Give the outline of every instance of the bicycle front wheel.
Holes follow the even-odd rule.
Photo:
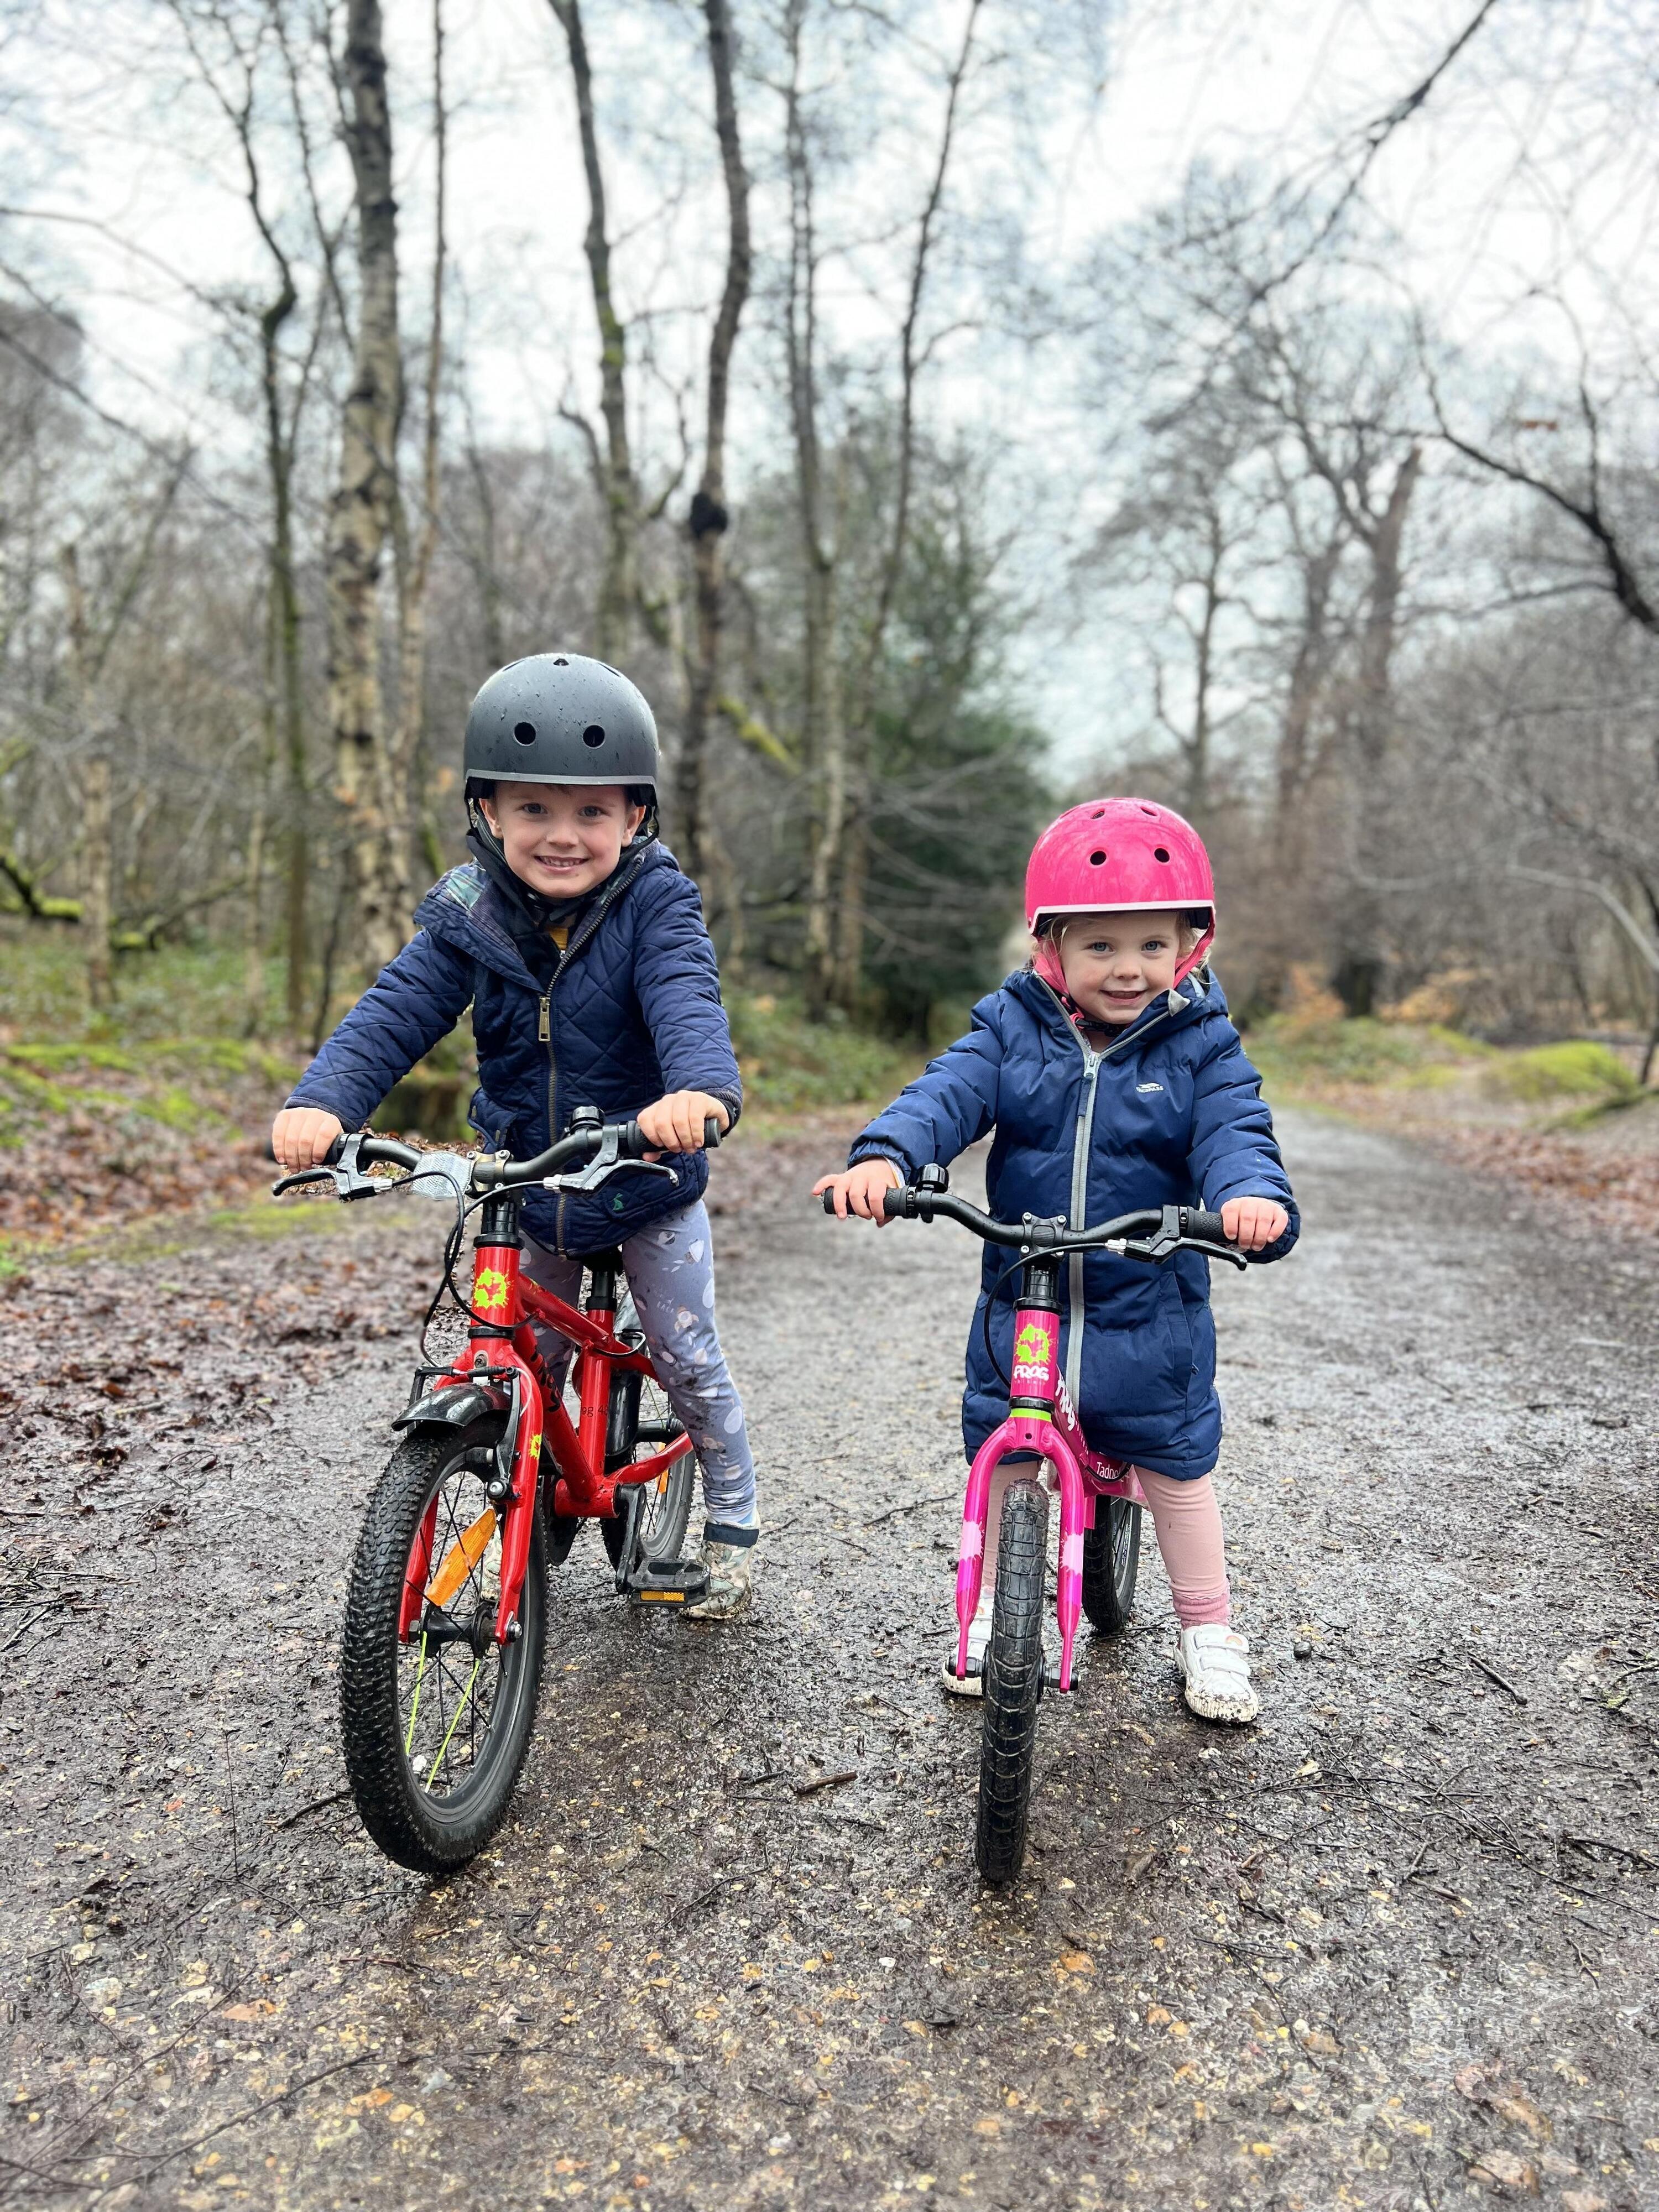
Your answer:
[[[1043,1664],[1042,1627],[1045,1580],[1048,1504],[1046,1493],[1030,1482],[1010,1485],[1002,1508],[991,1628],[984,1663],[984,1698],[975,1860],[983,1880],[1000,1886],[1015,1879],[1024,1863]]]
[[[465,1863],[483,1849],[504,1817],[526,1756],[534,1723],[547,1628],[547,1559],[542,1515],[538,1510],[519,1609],[520,1635],[504,1645],[495,1642],[501,1551],[501,1525],[485,1493],[504,1425],[493,1415],[458,1431],[418,1431],[399,1444],[371,1499],[353,1565],[341,1649],[341,1724],[347,1776],[363,1826],[386,1855],[416,1871],[440,1874]],[[398,1636],[404,1589],[410,1581],[422,1590],[422,1608],[409,1641]]]

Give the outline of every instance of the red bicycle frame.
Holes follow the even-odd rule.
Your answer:
[[[605,1465],[613,1376],[625,1371],[655,1376],[648,1353],[614,1334],[615,1305],[580,1310],[524,1277],[518,1241],[485,1241],[503,1225],[489,1219],[476,1248],[469,1355],[434,1381],[434,1392],[465,1387],[499,1392],[510,1413],[511,1483],[502,1509],[500,1589],[495,1637],[501,1644],[514,1634],[540,1490],[551,1512],[574,1517],[615,1517],[618,1489],[659,1481],[693,1446],[684,1432],[655,1452],[611,1472]],[[406,1641],[416,1631],[430,1573],[437,1500],[434,1498],[410,1558],[400,1616],[400,1634]],[[530,1325],[532,1317],[556,1331],[575,1346],[575,1379],[580,1419],[573,1425]],[[551,1462],[551,1481],[542,1466],[544,1452]]]
[[[1015,1309],[1009,1416],[981,1446],[971,1464],[963,1506],[956,1596],[959,1635],[955,1671],[962,1677],[967,1668],[969,1632],[981,1594],[991,1478],[997,1466],[1006,1457],[1036,1457],[1051,1464],[1058,1479],[1061,1519],[1055,1602],[1061,1645],[1059,1689],[1071,1690],[1073,1643],[1081,1610],[1085,1532],[1094,1528],[1097,1499],[1105,1496],[1144,1504],[1144,1493],[1130,1464],[1097,1455],[1084,1437],[1059,1367],[1060,1322],[1057,1265],[1039,1257],[1028,1265],[1021,1303]]]

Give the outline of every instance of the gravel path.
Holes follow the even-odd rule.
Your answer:
[[[562,1571],[538,1738],[512,1820],[469,1873],[433,1887],[382,1863],[337,1794],[332,1638],[360,1509],[386,1450],[436,1212],[171,1253],[0,1285],[9,1477],[0,1493],[0,1827],[7,1867],[0,2192],[23,2206],[679,2206],[1360,2207],[1407,2212],[1515,2196],[1580,2212],[1659,2203],[1659,1875],[1654,1259],[1509,1215],[1496,1189],[1334,1122],[1285,1115],[1287,1148],[1310,1228],[1290,1265],[1217,1284],[1230,1429],[1221,1475],[1241,1620],[1256,1644],[1266,1713],[1247,1735],[1205,1729],[1180,1705],[1163,1575],[1149,1558],[1133,1631],[1085,1650],[1079,1695],[1044,1705],[1028,1877],[1006,1896],[981,1889],[970,1858],[978,1720],[939,1692],[961,1481],[954,1396],[978,1247],[949,1226],[839,1230],[805,1204],[800,1161],[779,1150],[778,1198],[721,1224],[722,1326],[750,1404],[769,1521],[762,1601],[744,1624],[711,1630],[622,1607],[590,1533]]]

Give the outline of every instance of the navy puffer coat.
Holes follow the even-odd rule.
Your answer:
[[[545,994],[527,969],[501,915],[501,894],[475,861],[449,871],[416,909],[417,933],[353,1008],[314,1058],[288,1103],[330,1110],[349,1129],[362,1126],[396,1082],[453,1027],[470,1003],[481,1078],[468,1117],[487,1149],[527,1159],[565,1133],[577,1105],[596,1105],[610,1121],[626,1120],[671,1090],[702,1090],[717,1097],[736,1121],[742,1087],[697,890],[661,844],[636,842],[573,926],[564,957]],[[532,1237],[571,1255],[605,1249],[702,1195],[708,1182],[708,1158],[701,1152],[669,1158],[673,1179],[623,1169],[593,1194],[529,1193],[523,1219]]]
[[[990,1212],[1002,1218],[1065,1217],[1075,1229],[1168,1202],[1218,1209],[1230,1198],[1255,1194],[1278,1200],[1291,1215],[1286,1234],[1252,1258],[1267,1261],[1290,1251],[1300,1224],[1256,1072],[1245,1057],[1219,986],[1203,970],[1147,1008],[1101,1053],[1089,1049],[1050,988],[1030,970],[1015,975],[975,1008],[971,1031],[938,1058],[860,1134],[850,1158],[888,1157],[911,1178],[927,1163],[945,1164],[994,1128],[987,1174]],[[1178,1479],[1196,1479],[1215,1466],[1221,1434],[1207,1261],[1190,1252],[1159,1267],[1103,1252],[1073,1255],[1066,1264],[1062,1348],[1066,1381],[1090,1442],[1098,1450]],[[1012,1254],[988,1245],[967,1360],[963,1434],[969,1458],[1007,1414],[1007,1394],[986,1358],[980,1317],[996,1285],[990,1332],[1005,1375],[1009,1369],[1018,1267],[1004,1275]]]

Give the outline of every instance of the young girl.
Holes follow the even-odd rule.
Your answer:
[[[1259,1261],[1283,1256],[1300,1226],[1260,1085],[1205,963],[1217,915],[1209,859],[1196,832],[1169,808],[1122,798],[1076,806],[1050,826],[1033,849],[1025,887],[1032,961],[975,1008],[971,1031],[934,1061],[855,1141],[847,1171],[821,1179],[836,1209],[884,1223],[883,1194],[995,1131],[987,1170],[990,1211],[1000,1218],[1064,1217],[1077,1229],[1152,1205],[1198,1203],[1221,1214],[1229,1238]],[[1069,1260],[1062,1342],[1066,1382],[1089,1441],[1100,1453],[1133,1462],[1150,1504],[1179,1623],[1178,1659],[1188,1706],[1206,1718],[1248,1723],[1258,1712],[1244,1637],[1232,1630],[1222,1528],[1211,1478],[1222,1435],[1206,1261],[1190,1252],[1157,1267],[1102,1251]],[[1006,1395],[984,1355],[977,1309],[969,1338],[963,1431],[969,1460],[1006,1414]],[[1029,1460],[1006,1463],[993,1482],[984,1583],[969,1649],[981,1656],[988,1638],[1002,1496],[1008,1483],[1036,1472]],[[1006,1256],[987,1247],[980,1306],[1001,1275],[990,1328],[1004,1373],[1009,1367],[1016,1276],[1001,1273]],[[944,1678],[954,1692],[981,1695],[979,1681],[956,1679],[953,1649]]]
[[[629,679],[601,662],[572,654],[538,654],[510,664],[484,684],[469,711],[464,753],[473,860],[448,872],[416,909],[418,933],[347,1016],[311,1064],[272,1128],[275,1156],[290,1171],[316,1164],[343,1128],[361,1127],[393,1085],[452,1029],[471,1003],[481,1081],[469,1117],[486,1148],[528,1159],[565,1133],[577,1105],[596,1105],[611,1120],[636,1116],[649,1141],[668,1155],[673,1176],[619,1174],[594,1193],[532,1193],[525,1202],[526,1273],[560,1297],[576,1297],[584,1255],[620,1246],[639,1318],[669,1400],[697,1449],[708,1515],[702,1555],[710,1577],[706,1597],[684,1609],[690,1618],[726,1620],[748,1604],[758,1524],[755,1474],[740,1404],[715,1333],[703,1122],[711,1115],[727,1130],[741,1110],[741,1085],[696,889],[656,838],[657,733],[649,705]],[[561,1373],[569,1347],[549,1332],[543,1346]]]

